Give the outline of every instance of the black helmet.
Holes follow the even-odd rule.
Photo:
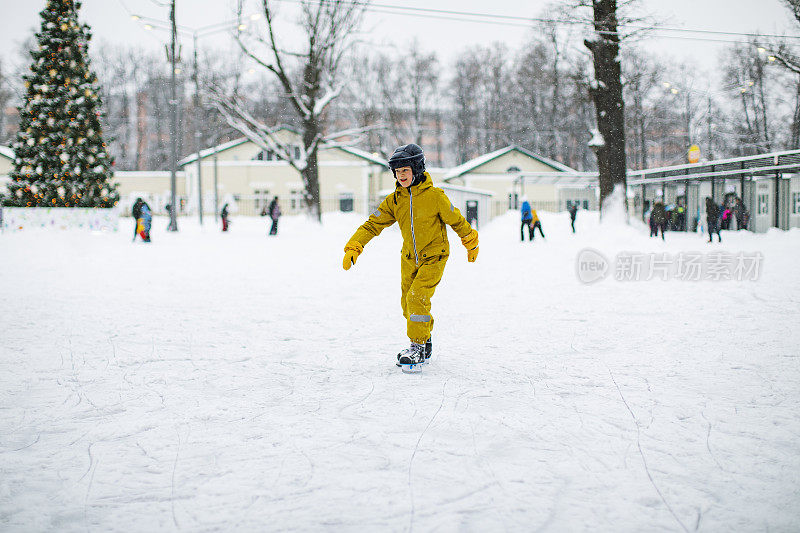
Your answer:
[[[411,167],[413,175],[416,177],[421,176],[425,170],[425,162],[423,150],[417,145],[412,143],[397,148],[389,159],[388,164],[393,173],[398,168],[407,167]]]

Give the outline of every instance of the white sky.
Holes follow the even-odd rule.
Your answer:
[[[392,42],[403,44],[415,37],[419,39],[424,49],[434,50],[445,61],[466,46],[502,41],[512,49],[518,48],[526,39],[529,29],[519,27],[425,17],[369,13],[364,26],[367,40],[383,45]],[[778,0],[641,0],[642,10],[653,15],[667,26],[724,31],[800,34],[789,13]],[[168,17],[167,0],[85,0],[81,11],[83,20],[92,26],[96,43],[138,44],[144,47],[161,49],[168,36],[167,32],[146,32],[141,23],[130,19],[130,12],[164,20]],[[47,0],[0,0],[3,15],[0,19],[0,57],[17,63],[19,45],[38,25],[38,14]],[[523,16],[540,16],[549,2],[545,0],[494,0],[490,3],[474,0],[376,0],[377,3],[461,11]],[[642,44],[660,55],[670,56],[704,70],[714,70],[718,53],[725,44],[706,41],[649,37]],[[231,19],[236,0],[178,0],[178,23],[192,27],[200,27]],[[230,38],[221,33],[204,39],[205,46],[230,47]],[[709,38],[732,38],[713,35]],[[254,10],[258,2],[251,0]],[[185,49],[191,48],[187,39]]]

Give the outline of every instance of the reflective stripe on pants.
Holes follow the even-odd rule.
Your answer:
[[[407,321],[407,333],[410,340],[422,344],[430,337],[434,322],[431,312],[431,299],[442,277],[448,256],[436,256],[422,261],[420,265],[416,266],[413,259],[407,259],[404,255],[401,259],[401,303],[403,314]]]

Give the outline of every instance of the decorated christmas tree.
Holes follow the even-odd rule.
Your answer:
[[[111,179],[112,160],[107,153],[100,123],[101,102],[97,78],[91,71],[88,57],[89,27],[78,23],[79,2],[72,0],[48,0],[47,5],[41,12],[41,30],[35,35],[39,46],[30,52],[33,59],[29,73],[24,77],[26,92],[23,104],[20,108],[20,128],[13,146],[15,158],[6,204],[24,207],[113,207],[118,202],[119,196]]]

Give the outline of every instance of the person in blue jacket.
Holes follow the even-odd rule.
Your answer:
[[[533,229],[531,223],[533,218],[530,204],[527,199],[524,195],[522,198],[521,213],[521,227],[520,229],[521,241],[524,241],[524,231],[527,226],[528,231],[529,240],[533,240]]]

